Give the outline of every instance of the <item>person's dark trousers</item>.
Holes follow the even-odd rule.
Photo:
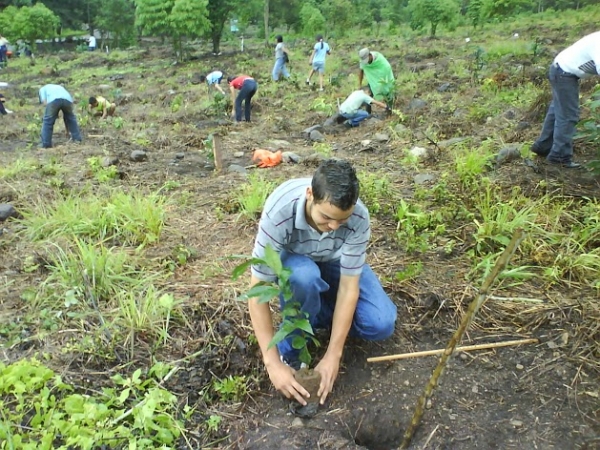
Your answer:
[[[549,71],[549,78],[552,88],[552,99],[547,112],[540,137],[533,144],[532,150],[541,156],[547,156],[548,161],[558,163],[568,163],[572,161],[573,153],[573,138],[579,117],[579,77],[563,71],[557,64],[553,63]]]
[[[5,45],[1,45],[3,46],[0,46],[0,63],[4,66],[6,66],[7,62],[7,48]]]
[[[236,121],[242,121],[242,102],[244,102],[244,115],[245,121],[250,122],[251,116],[251,100],[257,91],[258,87],[257,82],[253,79],[246,79],[243,83],[239,93],[238,94],[235,101]]]
[[[82,138],[76,117],[73,111],[73,103],[65,99],[57,99],[47,104],[43,120],[41,136],[42,143],[42,147],[47,148],[52,147],[52,139],[53,127],[60,111],[62,111],[65,124],[73,140],[81,142]]]

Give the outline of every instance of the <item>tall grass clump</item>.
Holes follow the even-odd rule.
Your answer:
[[[24,232],[29,239],[39,241],[50,239],[54,240],[61,237],[70,238],[79,238],[104,241],[109,240],[122,245],[144,245],[158,240],[164,226],[166,198],[157,194],[147,194],[140,191],[126,192],[115,190],[109,190],[106,196],[90,194],[80,196],[74,195],[49,201],[42,199],[30,209],[23,212]]]
[[[249,175],[246,181],[237,190],[235,194],[234,200],[239,207],[240,215],[245,218],[254,219],[258,217],[262,211],[267,197],[272,193],[276,186],[276,182],[268,181],[258,173],[254,173]]]

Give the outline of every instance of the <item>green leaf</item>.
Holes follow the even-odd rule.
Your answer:
[[[297,328],[302,330],[312,335],[313,333],[314,335],[313,330],[308,319],[299,319],[301,320],[296,320],[294,324]]]
[[[299,356],[299,360],[304,363],[308,365],[310,365],[312,358],[309,352],[307,347],[305,347],[301,349]]]
[[[248,300],[254,298],[258,298],[258,303],[264,303],[268,302],[279,295],[279,289],[269,284],[264,284],[261,282],[250,289],[239,297],[237,298],[240,300]]]
[[[293,337],[292,343],[292,347],[295,349],[301,349],[305,347],[307,343],[304,337],[299,335],[297,335]]]
[[[269,243],[265,248],[265,254],[264,259],[266,263],[275,273],[278,277],[281,273],[283,268],[280,255]]]
[[[284,340],[290,332],[286,331],[283,327],[281,329],[277,331],[272,339],[269,343],[268,348],[269,349],[273,347]]]

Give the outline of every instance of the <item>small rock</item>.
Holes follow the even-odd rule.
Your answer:
[[[232,155],[236,158],[240,158],[244,156],[244,152],[243,151],[240,151],[236,152]]]
[[[448,82],[444,83],[437,88],[437,91],[443,93],[441,92],[445,92],[449,90],[454,87],[453,86],[452,83],[451,83]]]
[[[107,84],[102,84],[98,86],[98,89],[101,90],[107,90],[111,89],[111,86]]]
[[[328,127],[336,125],[341,123],[345,120],[341,114],[337,113],[331,117],[327,119],[326,120],[323,125],[323,126]]]
[[[314,125],[314,126],[304,129],[301,133],[302,137],[306,139],[310,139],[311,133],[314,131],[320,131],[324,128],[320,125]]]
[[[495,158],[497,164],[503,164],[512,161],[516,160],[521,159],[520,146],[508,146],[501,149],[498,153]]]
[[[302,159],[300,156],[293,152],[287,151],[282,153],[283,162],[288,163],[292,163],[297,164],[298,162],[299,164]]]
[[[421,99],[417,98],[413,98],[410,102],[407,108],[411,111],[415,111],[423,109],[427,106],[427,102]]]
[[[292,422],[291,426],[293,427],[291,428],[303,428],[304,426],[304,422],[300,417],[296,417]]]
[[[185,155],[185,153],[181,152],[175,154],[175,159],[179,160],[184,159]]]
[[[477,386],[475,385],[474,385],[471,390],[473,393],[477,394],[479,391]]]
[[[314,130],[310,132],[309,139],[312,141],[319,142],[323,142],[325,139],[324,135],[319,131],[318,130]]]
[[[468,355],[464,352],[461,352],[459,356],[461,360],[465,361],[466,360],[468,359]]]
[[[371,145],[371,140],[366,139],[361,141],[361,145],[364,147],[367,147]]]
[[[227,172],[232,173],[239,173],[245,175],[247,174],[247,170],[242,166],[237,164],[232,164],[228,167]]]
[[[415,183],[416,184],[421,185],[427,182],[433,181],[437,178],[434,176],[436,175],[424,173],[426,174],[419,174],[415,175],[413,179]]]
[[[408,128],[402,124],[398,123],[394,128],[394,130],[398,135],[403,134],[408,131]]]
[[[268,141],[267,144],[270,147],[274,147],[278,149],[284,147],[291,147],[291,143],[285,140],[275,139]]]
[[[116,74],[109,77],[109,80],[113,81],[117,80],[121,80],[124,79],[124,75],[120,74]]]
[[[523,426],[523,422],[519,420],[513,419],[511,419],[510,422],[511,425],[516,428],[521,428]]]
[[[131,152],[130,157],[131,161],[139,162],[147,160],[147,154],[145,151],[141,150],[135,150]]]
[[[432,407],[432,401],[431,399],[427,399],[425,407],[427,408],[425,409],[431,409]]]
[[[517,370],[523,370],[524,368],[525,367],[521,364],[517,364],[516,367]]]
[[[102,166],[105,167],[115,166],[118,165],[119,161],[119,158],[115,156],[108,156],[110,157],[105,157],[102,162]]]
[[[527,121],[520,121],[517,125],[516,127],[516,131],[522,131],[528,128],[530,128],[531,124]]]
[[[516,113],[514,110],[510,109],[506,111],[503,116],[508,120],[512,120],[515,119],[516,115]]]
[[[406,386],[410,386],[410,384],[409,380],[405,380],[403,384]]]
[[[3,221],[11,217],[15,217],[17,216],[17,212],[13,205],[9,204],[0,204],[0,221]]]
[[[438,147],[441,148],[446,148],[451,146],[457,143],[459,143],[467,139],[467,137],[455,137],[450,139],[441,141],[437,143]]]
[[[409,152],[411,155],[420,159],[424,159],[428,157],[429,153],[427,149],[420,147],[416,146],[412,148],[411,148]]]
[[[389,141],[390,137],[388,134],[382,133],[376,133],[373,138],[376,141],[381,142],[385,142]]]
[[[174,95],[178,92],[172,89],[170,89],[169,91],[168,89],[168,94],[170,95]]]

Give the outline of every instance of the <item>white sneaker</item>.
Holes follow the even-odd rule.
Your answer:
[[[13,114],[13,111],[5,108],[7,114]]]
[[[283,355],[280,355],[280,359],[282,363],[283,363],[289,367],[291,367],[295,370],[298,370],[308,368],[308,366],[306,363],[302,362],[300,362],[300,364],[299,368],[295,367],[298,364],[292,364],[288,363],[288,361],[284,359]]]

